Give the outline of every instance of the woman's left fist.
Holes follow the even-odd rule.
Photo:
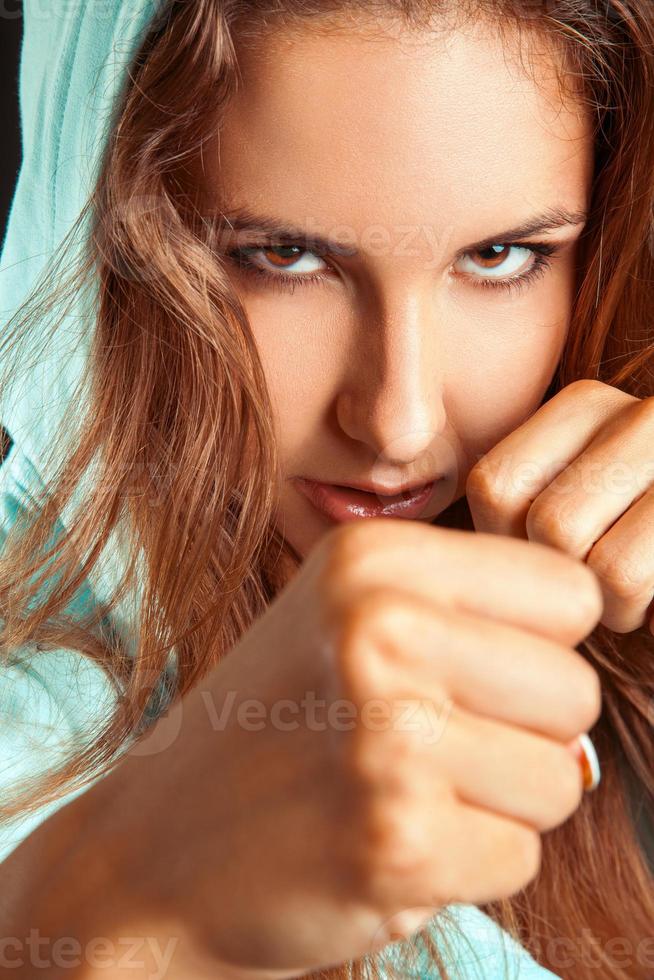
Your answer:
[[[604,596],[604,610],[600,622],[617,633],[627,633],[647,623],[654,634],[654,616],[649,608],[654,598],[654,396],[640,399],[599,381],[581,380],[564,387],[529,418],[482,457],[467,476],[466,494],[476,530],[513,536],[548,544],[586,562],[598,577]]]

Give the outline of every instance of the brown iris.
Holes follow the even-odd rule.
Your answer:
[[[477,250],[471,254],[482,257],[479,264],[483,267],[488,268],[494,268],[503,264],[512,246],[507,245],[503,246],[491,246],[482,250]],[[500,249],[500,251],[495,251],[495,249]]]
[[[303,248],[293,245],[280,245],[263,248],[259,250],[271,264],[284,268],[288,265],[293,265],[303,253]]]

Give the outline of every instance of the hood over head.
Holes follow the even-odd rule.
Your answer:
[[[0,258],[0,315],[5,325],[26,299],[91,194],[107,142],[115,106],[127,80],[129,66],[148,27],[165,4],[159,0],[23,0],[24,29],[19,78],[20,119],[23,157]],[[40,341],[45,334],[45,324],[38,323],[28,342],[39,350],[34,362],[14,380],[0,401],[0,420],[15,442],[36,461],[51,443],[87,355],[93,322],[91,312],[74,305],[42,354]]]

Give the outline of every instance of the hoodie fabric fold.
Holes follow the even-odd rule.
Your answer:
[[[91,194],[132,57],[166,0],[25,0],[19,88],[23,160],[14,194],[0,260],[0,315],[6,325],[29,295]],[[113,694],[101,670],[72,650],[36,654],[2,666],[0,678],[0,792],[54,764],[71,738],[82,739],[97,710],[108,711]],[[38,353],[1,396],[0,421],[11,435],[12,447],[0,470],[0,546],[25,505],[49,476],[41,463],[55,436],[64,411],[69,406],[89,351],[94,311],[78,299],[46,344],[48,322],[37,324],[29,342]],[[478,908],[472,905],[449,905],[467,940],[461,944],[453,934],[451,953],[446,959],[453,975],[461,980],[543,980],[556,976],[543,968]],[[1,862],[50,815],[88,787],[43,806],[37,813],[0,827]],[[84,602],[104,600],[116,583],[120,568],[109,561],[87,589]],[[126,629],[127,619],[116,613],[112,625]],[[415,976],[431,976],[420,965]]]

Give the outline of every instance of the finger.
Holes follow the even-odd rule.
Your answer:
[[[469,532],[420,524],[399,519],[369,519],[367,526],[353,529],[375,542],[375,535],[382,535],[383,549],[371,547],[366,550],[359,542],[354,546],[356,574],[368,587],[392,587],[443,606],[453,607],[510,624],[574,647],[590,633],[600,619],[602,608],[602,593],[594,573],[586,564],[548,546],[489,534]],[[334,577],[341,594],[343,589],[341,578],[337,573]]]
[[[455,708],[434,751],[440,769],[447,773],[452,786],[463,801],[524,822],[542,832],[562,824],[579,807],[584,791],[582,770],[572,751],[563,743]]]
[[[648,490],[600,539],[591,549],[587,558],[587,563],[597,575],[603,593],[604,607],[601,622],[610,629],[618,633],[630,632],[640,627],[645,623],[654,594],[654,490]]]
[[[449,805],[433,806],[433,801],[425,800],[419,812],[425,814],[423,833],[425,839],[420,858],[412,868],[403,865],[400,873],[392,868],[377,877],[375,890],[382,906],[393,909],[401,905],[439,908],[456,902],[479,903],[509,896],[525,886],[538,872],[542,851],[540,835],[534,828],[506,816],[454,799]]]
[[[441,861],[449,863],[452,882],[446,893],[446,904],[461,902],[477,904],[511,896],[535,877],[540,866],[542,847],[540,836],[536,830],[512,819],[460,801],[452,818],[453,825],[445,826],[445,821],[440,819],[434,829],[434,839],[437,847],[450,848],[447,857],[435,857],[434,880],[447,880],[445,873],[438,877]],[[457,857],[454,865],[453,852]]]
[[[601,711],[601,691],[597,673],[580,653],[543,637],[528,635],[519,628],[454,610],[435,610],[431,604],[408,596],[400,602],[389,600],[374,618],[371,635],[374,642],[377,635],[387,664],[391,660],[390,676],[383,683],[397,685],[400,677],[403,691],[412,691],[422,710],[421,722],[426,739],[436,739],[447,722],[447,713],[442,710],[443,695],[466,711],[565,742],[595,725]],[[433,712],[429,717],[431,690],[440,703],[432,703]]]
[[[531,505],[543,490],[581,454],[605,425],[620,414],[624,408],[639,401],[633,396],[601,383],[584,379],[569,385],[542,406],[525,422],[489,451],[470,472],[466,486],[466,493],[476,530],[522,538],[527,538],[526,519]]]
[[[654,435],[654,399],[637,400],[605,427],[576,460],[546,487],[533,502],[526,517],[526,532],[530,540],[552,545],[584,561],[593,546],[629,508],[654,482],[654,462],[650,458],[650,449]]]

